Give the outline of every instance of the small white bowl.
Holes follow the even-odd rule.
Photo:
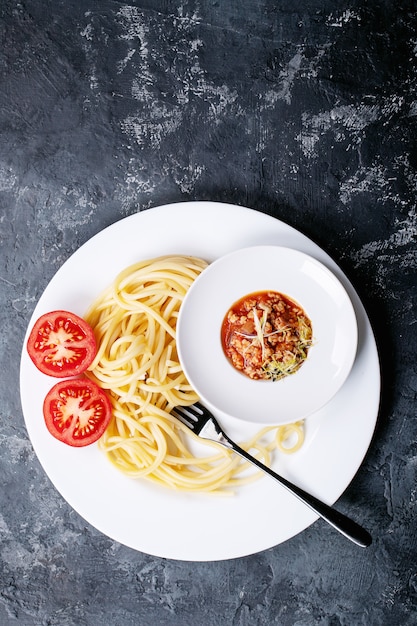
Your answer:
[[[356,316],[350,299],[342,284],[330,270],[309,255],[290,248],[271,246],[256,246],[235,251],[216,260],[203,271],[190,288],[181,306],[177,326],[177,344],[180,361],[189,382],[207,407],[247,422],[262,424],[283,424],[302,419],[317,411],[330,401],[343,385],[352,367],[356,355],[358,335]],[[252,293],[267,290],[280,292],[297,302],[311,320],[313,333],[313,344],[308,351],[307,358],[297,372],[277,381],[253,380],[235,369],[224,354],[221,339],[221,328],[225,315],[232,305],[243,297]]]

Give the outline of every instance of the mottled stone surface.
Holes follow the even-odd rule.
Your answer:
[[[2,0],[0,7],[0,348],[2,385],[0,435],[0,625],[85,626],[126,625],[244,626],[277,624],[281,626],[410,626],[417,623],[416,440],[416,219],[417,13],[416,2],[301,0],[297,3],[268,0],[123,1],[107,0]],[[51,485],[32,450],[21,411],[18,384],[20,353],[28,321],[41,293],[61,264],[84,242],[106,226],[134,212],[167,203],[195,199],[224,201],[256,208],[296,226],[326,249],[345,270],[364,301],[377,336],[383,371],[383,398],[378,426],[367,457],[338,504],[370,529],[375,541],[367,551],[356,548],[320,521],[288,542],[257,555],[218,563],[174,562],[135,552],[110,540],[86,524]]]

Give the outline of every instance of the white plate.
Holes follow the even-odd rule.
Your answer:
[[[94,297],[109,284],[119,271],[138,260],[171,253],[195,255],[211,261],[235,249],[253,245],[281,245],[300,250],[321,261],[341,280],[354,305],[359,330],[358,351],[351,373],[342,389],[324,409],[307,420],[306,443],[298,454],[276,460],[274,467],[288,478],[328,503],[333,503],[344,491],[357,471],[369,446],[377,418],[380,393],[380,369],[374,336],[363,306],[349,281],[327,254],[302,234],[278,220],[253,210],[219,203],[191,202],[169,205],[140,212],[118,222],[99,233],[73,254],[52,279],[35,308],[28,330],[41,314],[57,308],[68,309],[83,315]],[[277,545],[302,531],[317,519],[314,514],[268,477],[244,487],[233,497],[215,497],[174,492],[146,482],[128,479],[113,467],[94,445],[81,449],[70,448],[51,438],[44,425],[42,414],[43,398],[54,382],[34,368],[23,346],[20,379],[22,405],[27,428],[34,449],[49,478],[68,503],[90,524],[111,538],[134,549],[160,557],[193,561],[211,561],[245,556]],[[227,432],[238,441],[248,435],[241,423],[218,414]]]
[[[263,424],[284,424],[302,419],[318,411],[339,391],[351,370],[357,349],[357,326],[355,313],[350,299],[343,285],[329,269],[309,255],[294,249],[271,245],[246,247],[224,255],[207,267],[190,288],[181,307],[177,327],[177,345],[182,366],[189,381],[204,403],[213,409],[248,422]],[[221,340],[221,329],[226,313],[235,302],[248,295],[259,291],[273,291],[285,294],[302,307],[312,323],[313,341],[306,360],[296,373],[276,382],[253,380],[237,371],[225,356]]]

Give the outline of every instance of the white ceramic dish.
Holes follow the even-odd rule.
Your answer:
[[[282,424],[302,419],[322,408],[342,387],[353,365],[357,346],[357,326],[355,313],[350,299],[343,285],[329,269],[311,256],[297,250],[278,246],[255,246],[235,251],[223,256],[207,267],[190,288],[181,307],[177,328],[177,345],[182,366],[190,383],[207,406],[233,417],[260,424]],[[221,341],[221,328],[226,313],[235,302],[252,293],[267,290],[283,293],[299,304],[313,323],[313,343],[305,362],[296,373],[276,382],[253,380],[237,371],[226,358]]]
[[[52,279],[39,300],[28,326],[28,332],[36,319],[45,312],[59,308],[68,309],[82,315],[95,297],[122,269],[138,260],[171,253],[197,255],[211,261],[231,251],[251,245],[279,245],[301,250],[322,262],[341,280],[352,300],[358,322],[359,336],[357,357],[346,383],[329,404],[311,419],[306,419],[306,442],[298,454],[275,459],[274,468],[291,480],[328,503],[333,503],[344,491],[357,471],[369,446],[377,418],[380,390],[380,369],[374,336],[364,309],[354,289],[339,268],[326,253],[301,233],[278,220],[253,210],[221,203],[191,202],[164,206],[138,213],[118,222],[99,233],[73,254]],[[267,476],[241,490],[232,498],[217,498],[173,492],[143,481],[131,480],[115,470],[95,445],[82,449],[70,448],[51,438],[43,423],[42,410],[43,398],[54,382],[36,371],[23,346],[20,379],[22,407],[28,432],[34,449],[47,475],[65,500],[91,525],[109,537],[131,548],[160,557],[193,561],[211,561],[245,556],[271,547],[289,539],[313,523],[317,517]],[[238,441],[250,436],[254,426],[218,414],[217,416],[230,436]]]

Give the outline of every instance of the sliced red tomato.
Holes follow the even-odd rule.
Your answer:
[[[34,324],[27,343],[27,349],[30,357],[39,370],[48,375],[60,378],[74,376],[84,372],[92,362],[96,353],[96,343],[93,330],[85,320],[71,312],[58,310],[44,314]]]
[[[86,446],[95,442],[102,436],[108,425],[111,418],[112,410],[110,400],[104,391],[94,382],[86,378],[72,379],[58,382],[48,393],[44,401],[43,409],[46,426],[50,433],[59,440],[71,446],[78,447]]]

